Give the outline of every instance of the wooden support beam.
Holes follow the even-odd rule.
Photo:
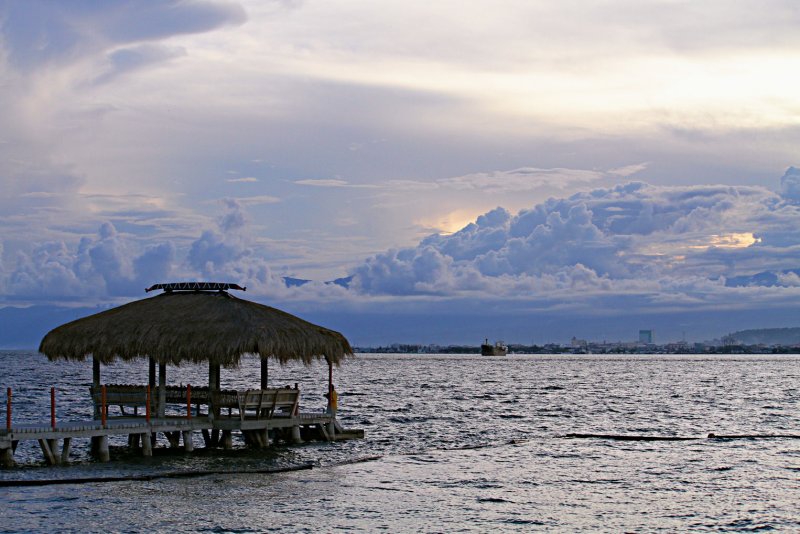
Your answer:
[[[100,371],[100,361],[93,357],[92,360],[92,383],[95,389],[95,392],[99,390],[101,378]],[[95,403],[94,410],[94,419],[100,419],[101,415],[100,408],[97,403]]]
[[[47,441],[54,460],[56,464],[60,463],[60,457],[58,453],[58,439],[48,439]]]
[[[219,407],[214,404],[214,394],[219,391],[219,381],[220,367],[209,361],[209,381],[210,403],[208,410],[209,419],[214,420],[219,417]]]
[[[329,441],[335,441],[336,428],[335,427],[335,419],[332,420],[332,421],[328,423],[327,428],[327,432],[329,436],[328,442]]]
[[[141,439],[143,456],[148,457],[153,457],[153,449],[151,437],[150,433],[144,433],[139,435]]]
[[[0,466],[7,468],[14,467],[15,463],[13,457],[13,452],[12,448],[5,448],[0,450]]]
[[[300,429],[299,425],[297,425],[292,427],[291,432],[291,438],[293,443],[296,444],[302,444],[303,442],[301,436]]]
[[[38,441],[41,449],[43,453],[45,461],[48,465],[56,465],[57,463],[55,456],[52,451],[49,444],[48,440],[44,439],[39,439]]]
[[[99,387],[101,382],[100,369],[100,361],[93,357],[92,361],[92,365],[93,375],[92,382],[95,387]]]
[[[184,450],[187,452],[193,452],[194,448],[192,438],[192,431],[182,431],[182,437],[184,445]]]
[[[151,389],[151,390],[155,389],[156,383],[156,361],[151,357],[148,361],[149,365],[148,374],[148,383]]]
[[[180,432],[174,431],[176,432],[164,432],[165,436],[166,436],[171,448],[176,448],[180,447]]]
[[[99,442],[98,457],[101,462],[110,462],[110,455],[108,438],[107,434],[99,437]]]
[[[261,361],[261,389],[263,390],[268,388],[268,359],[264,357]]]
[[[232,434],[230,430],[222,430],[222,445],[225,450],[229,450],[233,448],[232,438]]]
[[[71,438],[67,437],[69,438],[64,438],[62,451],[60,459],[61,463],[68,463],[71,449]]]
[[[165,418],[166,400],[166,363],[159,363],[158,405],[157,418]]]

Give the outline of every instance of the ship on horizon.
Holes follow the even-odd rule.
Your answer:
[[[481,354],[485,356],[503,356],[507,355],[508,349],[507,345],[502,341],[496,341],[494,345],[490,344],[488,338],[486,338],[485,343],[481,345]]]

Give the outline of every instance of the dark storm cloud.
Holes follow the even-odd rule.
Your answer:
[[[70,62],[82,56],[113,48],[120,45],[164,39],[174,35],[204,32],[227,25],[244,23],[247,18],[243,9],[238,3],[222,1],[140,1],[100,2],[89,0],[63,2],[42,0],[10,1],[1,12],[3,43],[10,62],[15,68],[22,70],[35,69],[45,64]],[[115,61],[126,61],[119,57]]]

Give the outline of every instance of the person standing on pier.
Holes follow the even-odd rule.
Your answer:
[[[328,400],[328,404],[327,408],[326,413],[333,415],[335,418],[338,407],[338,395],[333,384],[331,382],[329,392],[325,396]]]

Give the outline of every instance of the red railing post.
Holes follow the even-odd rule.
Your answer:
[[[101,410],[101,422],[103,427],[105,428],[107,421],[107,392],[106,385],[102,385],[102,392],[101,403],[102,401]]]
[[[187,383],[187,419],[191,420],[192,416],[191,409],[191,385]]]
[[[150,422],[151,412],[151,391],[150,386],[148,383],[146,390],[146,421],[149,425]]]
[[[51,428],[55,430],[56,424],[56,415],[55,392],[55,388],[51,386],[50,398],[51,396]]]
[[[7,389],[7,404],[6,423],[6,427],[9,432],[11,430],[12,416],[12,390],[9,386]]]

